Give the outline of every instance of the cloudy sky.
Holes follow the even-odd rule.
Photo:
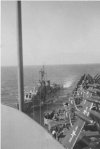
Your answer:
[[[100,2],[67,2],[69,1],[63,2],[38,2],[29,1],[25,2],[22,2],[22,10],[23,44],[23,53],[24,65],[33,65],[54,64],[65,64],[96,63],[100,63]],[[17,15],[16,2],[5,2],[7,1],[1,3],[1,33],[2,31],[1,40],[1,63],[3,66],[8,65],[17,65],[17,38]]]

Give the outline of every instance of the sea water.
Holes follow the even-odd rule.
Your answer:
[[[89,65],[89,64],[87,65],[54,65],[50,66],[46,65],[45,68],[45,74],[46,80],[50,80],[52,84],[53,83],[57,83],[62,85],[66,88],[70,88],[69,87],[74,85],[80,78],[84,73],[87,74],[91,74],[89,75],[95,76],[97,73],[100,74],[100,64],[93,64]],[[16,108],[16,103],[18,103],[18,76],[17,67],[1,67],[1,101],[2,103],[13,107]],[[40,78],[40,74],[39,72],[41,68],[41,66],[25,66],[24,69],[24,90],[26,90],[28,91],[34,88],[34,86],[36,86]],[[37,122],[42,123],[43,123],[43,112],[48,108],[46,107],[43,108],[33,112],[33,117]],[[56,106],[53,104],[49,106],[49,110],[50,109]],[[42,120],[41,117],[41,112],[42,114]]]

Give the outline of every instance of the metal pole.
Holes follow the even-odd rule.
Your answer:
[[[19,109],[20,111],[24,111],[24,86],[23,71],[23,61],[22,46],[22,29],[21,14],[21,1],[17,1],[17,13],[18,17],[17,15],[18,19],[18,91],[19,99],[18,97],[19,103]]]

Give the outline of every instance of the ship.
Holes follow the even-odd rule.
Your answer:
[[[97,74],[97,75],[93,77],[90,75],[84,74],[79,80],[74,90],[73,90],[71,95],[70,95],[68,101],[66,98],[66,103],[62,103],[62,106],[55,111],[55,109],[49,112],[46,112],[44,115],[44,126],[53,137],[58,141],[67,149],[80,149],[78,148],[85,149],[99,149],[100,147],[100,75]]]
[[[51,81],[46,79],[46,75],[48,74],[46,74],[44,66],[43,66],[39,72],[40,77],[38,78],[40,78],[37,84],[34,88],[35,89],[31,90],[28,92],[25,91],[24,94],[24,111],[27,113],[29,113],[34,109],[32,108],[36,109],[40,107],[44,107],[42,106],[46,104],[50,104],[54,102],[55,102],[55,101],[60,93],[63,89],[63,86],[59,84],[55,83],[51,83]]]

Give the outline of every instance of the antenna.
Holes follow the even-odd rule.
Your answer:
[[[24,89],[23,74],[23,60],[22,45],[22,27],[21,12],[21,1],[17,1],[17,10],[18,24],[18,88],[19,96],[18,101],[19,99],[18,103],[19,101],[19,109],[20,111],[24,111]]]

